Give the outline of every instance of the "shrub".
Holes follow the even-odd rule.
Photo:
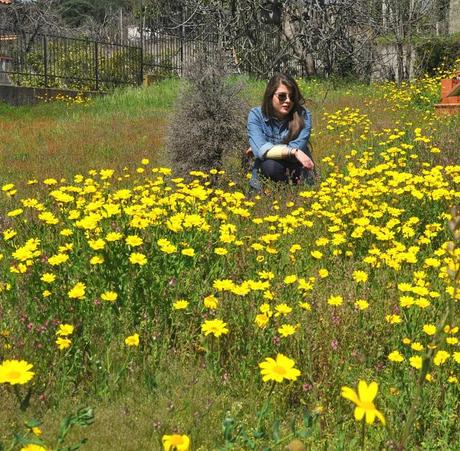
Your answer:
[[[186,71],[185,82],[176,103],[170,126],[167,133],[167,145],[174,169],[180,173],[185,173],[191,170],[205,170],[222,168],[224,154],[228,154],[233,151],[242,151],[247,146],[245,128],[246,116],[249,108],[241,98],[242,85],[230,81],[226,70],[224,56],[220,53],[211,55],[202,53]]]
[[[443,65],[450,66],[460,57],[460,32],[449,36],[437,36],[415,44],[416,57],[421,73],[427,73],[431,75],[435,74],[438,68]]]

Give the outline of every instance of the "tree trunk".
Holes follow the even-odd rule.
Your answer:
[[[401,83],[404,79],[404,47],[402,42],[397,42],[396,44],[397,58],[397,83]]]

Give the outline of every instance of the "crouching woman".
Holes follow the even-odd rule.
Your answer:
[[[311,180],[311,175],[314,164],[308,146],[311,129],[311,113],[303,106],[304,99],[295,80],[287,74],[275,74],[268,82],[264,95],[262,106],[253,108],[248,115],[247,128],[250,147],[246,153],[255,157],[250,186],[258,192],[261,188],[259,174],[275,182],[289,182],[296,183]]]

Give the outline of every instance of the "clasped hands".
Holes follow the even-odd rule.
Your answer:
[[[291,153],[291,157],[293,154],[295,157],[303,167],[303,168],[307,169],[311,169],[315,166],[314,165],[313,161],[309,158],[307,154],[300,149],[295,149],[295,151]],[[247,156],[251,158],[254,157],[254,154],[250,146],[245,152]]]

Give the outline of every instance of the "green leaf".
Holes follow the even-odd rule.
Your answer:
[[[35,419],[31,419],[25,422],[25,426],[30,429],[35,428],[33,427],[38,427],[43,423],[40,421]]]
[[[58,448],[57,451],[77,451],[81,446],[85,444],[88,440],[89,439],[85,438],[80,441],[81,442],[76,443],[76,444],[61,448]]]
[[[307,428],[311,428],[313,423],[313,417],[310,412],[305,412],[303,418],[303,422],[305,427]]]
[[[293,435],[297,434],[296,433],[296,422],[295,418],[292,418],[290,422],[290,429]]]
[[[94,412],[93,408],[89,407],[81,407],[77,412],[75,424],[78,425],[83,426],[87,426],[91,425],[94,421]]]
[[[304,429],[297,431],[297,436],[301,438],[305,438],[309,437],[310,433],[310,431]]]
[[[264,430],[262,429],[258,429],[260,430],[257,430],[253,433],[254,437],[254,438],[258,439],[262,438],[266,435]]]
[[[149,391],[153,391],[158,388],[158,386],[155,375],[153,372],[147,371],[145,373],[144,381],[145,379],[145,384],[147,388]]]
[[[37,437],[26,437],[22,435],[18,434],[14,434],[14,439],[15,443],[23,445],[33,444],[40,445],[44,445],[45,443],[43,440]]]
[[[275,442],[279,442],[281,437],[280,436],[280,421],[277,419],[276,419],[273,424],[272,429],[272,435],[273,439]]]
[[[235,424],[235,420],[228,416],[224,418],[223,423],[223,432],[225,441],[233,443],[235,439],[233,437],[233,433]]]

